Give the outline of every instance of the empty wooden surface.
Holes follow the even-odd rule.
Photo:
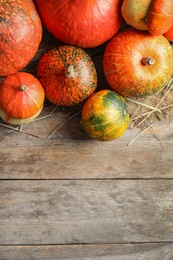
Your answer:
[[[1,232],[0,243],[5,245],[36,244],[74,244],[117,243],[144,242],[169,242],[173,241],[173,202],[172,198],[173,194],[173,181],[167,180],[99,180],[38,180],[10,181],[6,180],[1,182]]]
[[[173,256],[172,244],[160,243],[148,243],[142,244],[106,244],[82,245],[56,245],[52,246],[48,245],[40,246],[10,246],[6,247],[0,245],[1,259],[6,260],[14,260],[18,259],[23,260],[46,260],[48,259],[53,260],[60,259],[64,260],[68,259],[73,260],[86,260],[90,259],[103,260],[111,259],[126,260],[148,260],[152,259],[157,260],[163,260],[167,259],[172,260]]]
[[[172,117],[156,123],[146,131],[141,134],[141,129],[128,129],[122,137],[110,142],[101,142],[90,139],[80,126],[80,108],[70,109],[56,108],[46,101],[44,110],[38,119],[20,129],[9,126],[0,121],[0,260],[26,260],[39,259],[46,260],[59,259],[80,260],[99,259],[104,260],[108,259],[123,260],[173,260],[173,126]],[[99,48],[96,55],[93,49],[93,60],[100,56],[101,49]],[[99,83],[102,88],[107,85],[101,79]],[[51,138],[47,137],[59,126]]]

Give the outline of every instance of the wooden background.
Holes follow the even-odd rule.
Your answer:
[[[55,107],[46,100],[44,109],[38,119],[21,128],[7,125],[0,120],[0,260],[30,260],[34,259],[47,260],[60,259],[79,260],[105,260],[109,259],[122,260],[173,260],[173,125],[172,116],[160,122],[155,123],[152,127],[141,133],[141,129],[128,129],[122,137],[110,142],[101,142],[90,139],[80,126],[80,107],[70,108]],[[35,74],[38,61],[46,50],[59,44],[45,29],[42,43],[36,56],[24,70]],[[105,44],[97,48],[90,50],[86,50],[91,56],[96,66],[99,77],[98,88],[108,88],[103,74],[101,62]]]

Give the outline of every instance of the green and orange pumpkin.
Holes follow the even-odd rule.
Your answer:
[[[78,104],[82,102],[92,94],[95,90],[97,86],[97,74],[95,66],[90,56],[82,49],[74,46],[68,45],[62,45],[57,47],[50,50],[42,56],[39,62],[37,75],[45,90],[46,98],[51,102],[56,105],[63,106],[73,106]]]
[[[114,91],[105,89],[106,90],[101,90],[96,92],[90,96],[83,106],[81,114],[81,124],[84,129],[89,136],[94,139],[104,141],[108,141],[113,140],[120,137],[126,130],[128,126],[129,122],[129,115],[128,108],[125,101],[123,97]]]

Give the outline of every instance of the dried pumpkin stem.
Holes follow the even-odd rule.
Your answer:
[[[22,92],[25,91],[26,91],[27,88],[28,87],[23,84],[21,84],[20,86],[19,84],[18,90]]]
[[[142,64],[145,65],[150,65],[148,66],[153,65],[155,64],[155,62],[154,58],[150,57],[144,57],[142,60]]]
[[[69,65],[67,68],[65,73],[66,77],[70,78],[74,76],[74,66],[73,65]]]

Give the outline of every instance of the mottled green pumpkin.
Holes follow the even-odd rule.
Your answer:
[[[90,96],[88,100],[84,104],[82,109],[81,118],[81,124],[84,129],[89,136],[94,139],[105,141],[113,140],[120,137],[126,130],[128,126],[129,122],[129,115],[128,108],[125,101],[123,97],[112,90],[101,90],[96,92]]]

